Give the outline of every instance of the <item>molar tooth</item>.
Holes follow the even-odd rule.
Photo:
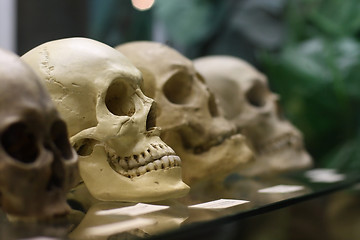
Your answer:
[[[138,159],[139,164],[141,165],[145,165],[146,162],[144,158],[140,156]]]
[[[136,171],[135,169],[130,169],[128,172],[129,176],[134,177],[136,177],[137,176]]]
[[[162,162],[160,160],[156,160],[155,162],[154,160],[155,169],[158,170],[158,169],[162,169]]]
[[[121,175],[125,175],[126,177],[127,173],[124,169],[120,168],[117,170],[119,174],[120,173]]]
[[[128,165],[124,159],[120,159],[119,161],[119,165],[124,169],[127,170],[128,169]]]
[[[128,163],[129,164],[129,168],[131,169],[137,167],[138,167],[138,163],[133,159],[130,159]]]
[[[163,163],[165,168],[169,167],[170,163],[169,158],[168,156],[163,156],[161,159],[161,160]]]
[[[141,175],[146,173],[147,171],[145,166],[140,166],[138,169],[138,170],[140,174]]]
[[[155,170],[155,167],[153,163],[150,163],[146,165],[146,168],[150,171]]]

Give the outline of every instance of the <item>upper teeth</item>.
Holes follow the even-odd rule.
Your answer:
[[[218,136],[215,138],[209,140],[204,144],[197,146],[194,149],[194,153],[196,154],[200,154],[206,151],[215,146],[217,146],[221,144],[227,139],[228,139],[234,135],[238,134],[240,133],[240,129],[238,130],[232,130],[223,134],[223,135]]]
[[[109,163],[115,171],[129,178],[139,176],[147,172],[155,170],[171,168],[172,167],[181,166],[181,159],[174,152],[171,148],[165,145],[159,144],[151,144],[147,150],[139,154],[125,157],[118,156],[114,153],[108,153],[108,159]]]
[[[261,154],[267,154],[273,152],[278,151],[285,148],[299,148],[303,145],[302,144],[301,138],[292,134],[286,134],[279,137],[259,146],[257,151]]]

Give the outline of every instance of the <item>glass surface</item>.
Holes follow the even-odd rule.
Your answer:
[[[126,239],[149,238],[153,239],[162,238],[169,238],[214,227],[244,218],[253,216],[284,207],[329,193],[350,187],[360,180],[359,174],[353,173],[341,173],[331,169],[313,169],[285,175],[259,178],[245,178],[235,174],[230,176],[222,183],[201,182],[193,187],[188,195],[179,199],[153,203],[98,202],[92,199],[84,188],[78,190],[69,198],[69,202],[73,209],[67,217],[50,220],[44,222],[18,221],[0,211],[0,239],[29,239],[42,237],[44,239]]]

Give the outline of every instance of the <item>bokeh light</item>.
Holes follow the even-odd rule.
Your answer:
[[[155,1],[156,0],[132,0],[132,3],[135,8],[139,10],[146,10],[150,9],[153,5]]]

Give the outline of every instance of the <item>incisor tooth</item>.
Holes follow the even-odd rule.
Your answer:
[[[174,156],[175,161],[179,166],[181,164],[181,160],[179,156]]]
[[[175,166],[175,161],[174,156],[168,156],[170,164],[171,167]]]

